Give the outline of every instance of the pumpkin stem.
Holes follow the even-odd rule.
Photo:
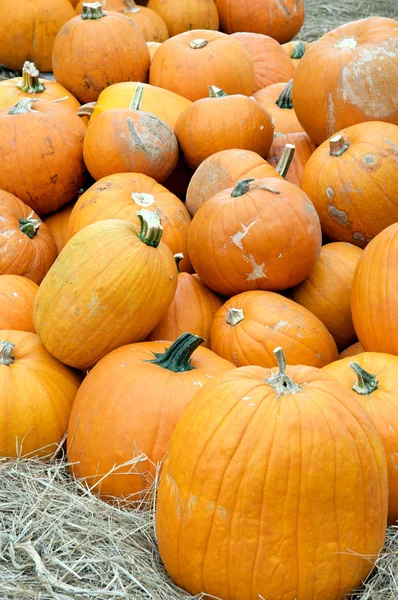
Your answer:
[[[287,83],[287,84],[281,93],[279,97],[275,103],[279,108],[284,109],[293,109],[292,94],[292,87],[293,79]]]
[[[139,239],[149,246],[157,248],[162,238],[163,229],[161,224],[161,220],[158,213],[150,211],[144,209],[136,213],[140,221],[140,230],[138,234]]]
[[[209,97],[212,98],[214,98],[227,97],[228,95],[225,91],[220,88],[216,86],[208,86],[209,93]]]
[[[95,2],[91,3],[83,3],[82,7],[82,11],[81,18],[85,20],[97,20],[101,18],[106,16],[102,10],[102,6],[100,2]]]
[[[329,140],[330,155],[336,157],[340,156],[349,148],[349,144],[344,138],[342,134],[338,134],[334,136]]]
[[[199,49],[203,48],[208,44],[208,40],[206,39],[200,38],[196,38],[190,42],[190,48],[195,49]]]
[[[40,111],[33,110],[32,107],[33,103],[35,100],[35,98],[23,98],[20,100],[10,109],[8,114],[12,114],[13,115],[18,114],[33,113],[37,113]]]
[[[280,191],[268,187],[259,183],[252,185],[250,184],[254,181],[257,181],[253,178],[244,179],[239,181],[238,182],[233,189],[231,193],[231,197],[241,197],[250,190],[254,188],[263,189],[278,195],[280,194]]]
[[[278,372],[273,374],[271,377],[265,380],[276,392],[278,398],[283,395],[301,393],[302,391],[301,386],[295,383],[293,379],[286,374],[286,359],[283,351],[281,347],[277,347],[274,351],[278,364]]]
[[[13,350],[16,346],[10,342],[6,341],[1,341],[0,344],[0,365],[4,365],[9,366],[14,362],[15,358],[11,355]]]
[[[230,326],[234,327],[242,321],[245,317],[243,309],[232,308],[228,310],[226,319],[226,323],[232,325]]]
[[[286,177],[291,164],[294,157],[295,150],[295,146],[292,144],[286,144],[285,148],[279,161],[276,167],[276,172],[283,177]]]
[[[17,85],[17,87],[26,93],[40,93],[46,90],[45,86],[39,79],[39,72],[34,63],[27,61],[23,64],[22,75],[22,79]]]
[[[306,47],[303,41],[297,39],[294,43],[292,51],[290,57],[292,59],[301,59],[304,55],[306,51]]]
[[[190,333],[184,333],[163,353],[154,353],[155,359],[148,361],[159,366],[175,373],[184,372],[195,369],[191,364],[191,357],[193,353],[204,340],[205,339]]]
[[[137,192],[133,192],[132,194],[132,198],[135,203],[144,208],[146,208],[152,205],[155,201],[153,195],[143,192],[139,193]]]
[[[80,106],[76,113],[79,116],[87,116],[91,117],[92,114],[97,102],[90,102]]]
[[[19,219],[20,230],[31,239],[33,239],[40,227],[42,223],[40,219],[34,218],[33,213],[26,219]]]
[[[357,376],[357,382],[353,385],[352,390],[361,395],[369,395],[378,388],[378,381],[375,376],[369,373],[364,369],[356,362],[350,362],[349,367],[354,371]]]
[[[123,11],[125,13],[135,13],[140,12],[141,9],[138,7],[134,1],[135,0],[123,0],[123,2],[126,7]]]
[[[178,272],[178,273],[182,272],[180,270],[180,264],[181,262],[184,258],[184,254],[182,253],[177,253],[173,255],[175,256],[174,257],[176,264]]]
[[[140,110],[142,109],[142,105],[144,92],[144,87],[142,83],[138,83],[134,94],[128,109],[136,110]]]

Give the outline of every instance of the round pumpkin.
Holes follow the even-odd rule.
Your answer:
[[[321,233],[318,216],[308,197],[297,187],[281,178],[268,178],[257,180],[242,180],[232,189],[224,190],[207,200],[194,216],[188,233],[188,252],[194,269],[205,284],[216,292],[228,296],[251,289],[283,290],[298,284],[308,276],[318,259],[321,245]]]
[[[17,275],[4,274],[0,276],[0,330],[16,330],[36,333],[33,323],[33,304],[38,288],[37,284],[25,277]]]
[[[363,251],[354,245],[343,242],[335,242],[322,246],[319,259],[308,277],[292,291],[292,299],[306,308],[319,318],[333,336],[339,349],[343,349],[356,341],[356,336],[352,321],[351,310],[351,293],[352,283],[356,267]]]
[[[84,4],[83,14],[72,19],[61,28],[54,42],[53,57],[53,70],[56,81],[63,85],[81,102],[88,102],[95,101],[103,89],[115,83],[126,81],[146,81],[150,62],[150,56],[146,43],[142,34],[130,19],[120,14],[112,12],[104,13],[99,3]]]
[[[281,358],[279,372],[258,367],[244,367],[221,375],[198,393],[184,411],[174,431],[160,480],[156,516],[156,532],[161,557],[166,569],[176,584],[192,594],[202,593],[225,600],[246,600],[250,598],[332,600],[342,599],[361,584],[374,565],[369,556],[377,556],[384,543],[388,498],[387,465],[382,443],[376,429],[367,413],[331,375],[313,367],[301,366],[285,368]]]
[[[163,460],[173,431],[180,415],[187,404],[203,386],[220,374],[235,367],[205,348],[197,348],[203,338],[187,333],[174,342],[143,342],[121,347],[103,358],[86,377],[74,404],[69,423],[68,457],[74,477],[85,480],[92,490],[105,499],[109,497],[128,497],[139,502],[138,494],[150,486],[156,474],[157,463]],[[140,459],[143,453],[146,459]],[[112,474],[103,476],[112,470]]]
[[[150,84],[170,90],[193,101],[208,97],[208,86],[216,86],[223,89],[227,94],[236,94],[251,95],[254,84],[254,71],[253,62],[249,53],[239,41],[218,31],[202,30],[195,30],[182,33],[165,41],[157,51],[151,63],[150,76]]]
[[[86,226],[96,222],[108,219],[121,219],[139,225],[140,221],[137,213],[145,207],[160,214],[163,229],[162,240],[174,254],[181,252],[185,254],[180,267],[182,271],[192,271],[187,250],[188,227],[191,221],[188,211],[182,202],[173,194],[153,179],[142,174],[132,173],[119,173],[99,180],[82,195],[74,206],[70,215],[67,235],[69,239]]]
[[[86,131],[86,127],[79,117],[68,108],[62,106],[62,102],[40,102],[32,98],[23,98],[12,108],[0,109],[0,188],[18,197],[40,215],[53,212],[71,200],[77,193],[85,181],[86,171],[83,159],[83,141]]]
[[[364,352],[363,348],[359,342],[356,342],[347,348],[342,352],[339,355],[339,359],[343,359],[343,358],[355,356]]]
[[[303,129],[298,120],[293,107],[291,96],[292,81],[288,83],[275,83],[257,91],[254,95],[255,100],[270,114],[276,132],[287,133],[303,132]]]
[[[321,321],[314,314],[294,301],[273,292],[259,291],[249,291],[232,297],[216,313],[210,330],[211,349],[220,356],[234,363],[237,367],[253,365],[272,367],[278,364],[272,350],[279,344],[283,342],[288,364],[293,365],[303,364],[320,368],[338,359],[337,348],[332,336]]]
[[[55,241],[59,254],[69,239],[68,229],[70,216],[76,202],[71,202],[56,212],[46,216],[43,221],[50,231]]]
[[[398,357],[382,353],[366,352],[352,357],[348,357],[326,366],[324,371],[335,377],[362,405],[371,418],[379,433],[384,446],[388,466],[389,500],[388,522],[394,526],[398,518],[398,476],[396,459],[398,451]]]
[[[308,135],[304,132],[286,133],[282,133],[275,131],[272,145],[267,158],[270,165],[276,168],[278,165],[288,144],[293,145],[295,149],[293,158],[290,164],[287,172],[284,176],[286,180],[301,188],[302,179],[305,166],[316,148]]]
[[[167,25],[170,36],[175,36],[183,32],[193,30],[218,30],[219,26],[219,20],[217,8],[213,0],[201,0],[199,3],[198,0],[149,0],[148,4],[148,8],[152,9],[161,16]]]
[[[9,330],[0,330],[0,457],[35,456],[46,457],[55,451],[65,435],[73,402],[82,379],[82,375],[65,366],[48,353],[35,333]]]
[[[299,40],[295,40],[282,44],[283,49],[291,60],[294,67],[296,69],[301,59],[309,47],[311,43],[304,41]]]
[[[319,215],[323,232],[332,240],[349,242],[364,247],[376,235],[390,225],[398,220],[398,126],[380,122],[356,124],[345,129],[325,142],[315,150],[305,166],[302,181],[302,188],[312,200]]]
[[[56,258],[58,253],[55,241],[50,231],[33,210],[14,196],[0,189],[0,275],[6,274],[23,276],[39,285]]]
[[[379,17],[370,17],[343,25],[325,35],[307,50],[295,72],[293,83],[293,103],[300,123],[317,146],[335,133],[348,126],[367,121],[386,121],[398,125],[398,114],[395,90],[398,86],[398,72],[396,68],[398,35],[398,25],[397,20]]]
[[[141,229],[126,221],[118,220],[105,220],[90,225],[79,232],[69,241],[42,283],[36,297],[34,312],[34,325],[45,347],[57,358],[66,364],[83,370],[91,367],[110,351],[127,343],[144,339],[164,316],[174,296],[177,285],[177,270],[172,253],[166,245],[161,242],[161,224],[157,214],[143,209],[141,213]]]

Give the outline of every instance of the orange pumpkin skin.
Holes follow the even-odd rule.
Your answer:
[[[201,2],[194,0],[150,0],[148,3],[148,8],[152,9],[158,13],[166,23],[171,37],[190,30],[218,30],[219,26],[219,19],[217,9],[213,0],[201,0]]]
[[[398,331],[397,327],[398,301],[398,277],[396,265],[398,264],[398,224],[393,224],[376,236],[365,249],[355,272],[352,288],[351,305],[354,327],[359,341],[365,351],[381,352],[398,355]]]
[[[246,186],[239,183],[239,192],[230,188],[215,195],[204,203],[193,218],[188,234],[188,252],[195,271],[206,285],[222,295],[229,296],[251,289],[283,290],[298,284],[308,276],[318,259],[321,246],[321,233],[318,216],[307,196],[298,188],[280,178],[254,180]],[[236,197],[231,194],[243,193]]]
[[[331,375],[310,367],[287,367],[287,373],[302,390],[300,394],[278,394],[266,381],[275,373],[261,367],[245,367],[221,375],[200,392],[184,411],[174,432],[161,476],[157,500],[156,531],[161,557],[168,573],[178,585],[193,594],[201,592],[225,600],[310,598],[314,600],[341,600],[362,582],[374,565],[367,556],[376,556],[384,543],[388,495],[386,461],[382,444],[371,420],[364,410]]]
[[[181,201],[164,187],[146,175],[134,173],[120,173],[101,179],[88,189],[79,199],[73,208],[68,222],[68,240],[79,231],[90,224],[107,219],[121,219],[139,225],[139,219],[136,213],[144,208],[158,212],[161,218],[163,230],[162,241],[169,247],[173,254],[184,253],[184,258],[180,265],[180,270],[190,272],[192,268],[188,256],[187,245],[188,229],[191,219],[187,209]]]
[[[75,202],[71,202],[56,212],[46,216],[43,221],[50,231],[55,241],[59,254],[69,239],[68,228],[70,215],[71,215]]]
[[[35,333],[33,322],[33,304],[38,288],[37,284],[27,278],[17,275],[11,275],[0,275],[0,330],[15,330],[31,332]]]
[[[256,92],[254,95],[255,100],[270,114],[276,132],[286,133],[303,132],[303,129],[299,122],[295,113],[294,108],[280,108],[277,103],[278,100],[285,89],[287,84],[285,83],[274,83]]]
[[[324,371],[335,377],[362,405],[371,418],[379,433],[383,443],[388,464],[389,504],[388,520],[389,524],[395,524],[398,518],[398,475],[396,465],[396,459],[398,448],[398,399],[397,395],[398,383],[398,357],[389,354],[381,353],[366,352],[353,357],[348,357],[325,366]],[[373,377],[371,382],[361,382],[353,369],[349,366],[353,361]]]
[[[156,42],[147,42],[147,44],[151,59],[151,63],[156,52],[160,47],[163,44]]]
[[[95,180],[117,173],[131,172],[144,174],[155,179],[159,182],[165,181],[170,175],[176,166],[178,158],[178,145],[177,140],[173,132],[167,124],[151,113],[130,109],[112,109],[101,113],[89,127],[84,142],[84,159],[88,170]]]
[[[343,359],[349,357],[355,356],[364,352],[363,348],[359,342],[356,342],[347,348],[342,352],[339,355],[339,359]]]
[[[50,231],[46,226],[30,208],[13,195],[0,190],[0,274],[20,275],[34,282],[39,285],[57,257],[57,247]]]
[[[40,287],[36,298],[34,312],[34,325],[45,347],[57,358],[66,364],[83,370],[91,367],[110,351],[126,343],[145,339],[165,314],[174,296],[177,285],[177,270],[172,253],[162,241],[157,247],[149,246],[137,236],[142,234],[134,224],[119,220],[107,220],[92,224],[76,234],[67,244]],[[158,228],[154,229],[158,240]]]
[[[71,200],[77,193],[85,181],[86,171],[83,159],[83,141],[86,131],[86,127],[79,117],[60,103],[35,101],[24,98],[20,103],[28,103],[20,114],[10,114],[15,109],[3,108],[0,112],[0,188],[18,197],[40,215],[53,212]]]
[[[254,69],[252,60],[249,53],[239,41],[218,31],[202,30],[197,30],[182,33],[165,41],[156,53],[151,63],[150,76],[150,84],[168,89],[193,101],[208,97],[208,86],[216,86],[222,89],[228,94],[236,94],[251,95],[254,84]]]
[[[47,456],[56,450],[66,432],[68,422],[73,402],[82,379],[82,375],[65,366],[48,353],[35,333],[9,330],[0,330],[0,457],[15,457],[19,455]],[[8,361],[6,350],[1,342],[7,342],[16,347],[11,346]]]
[[[123,81],[146,81],[150,62],[150,56],[146,43],[142,34],[130,19],[120,14],[111,12],[97,19],[83,19],[80,15],[73,18],[61,28],[54,42],[53,57],[53,70],[56,80],[73,93],[80,102],[91,102],[97,99],[101,91],[110,85]],[[104,53],[104,47],[109,51]]]
[[[279,3],[267,0],[216,0],[216,3],[220,19],[221,29],[227,33],[242,32],[253,32],[269,36],[281,43],[286,42],[293,38],[300,29],[304,20],[304,4],[303,0],[284,0]]]
[[[278,364],[272,350],[282,343],[288,364],[293,365],[303,364],[320,368],[338,359],[337,348],[332,336],[320,320],[307,309],[293,301],[273,292],[257,291],[250,291],[235,296],[229,299],[215,315],[211,328],[211,349],[219,355],[232,362],[238,367],[249,365],[272,367]]]
[[[292,291],[292,299],[309,310],[321,320],[335,339],[337,346],[341,349],[345,348],[356,340],[356,334],[352,323],[351,308],[351,293],[352,283],[356,267],[363,251],[354,245],[343,242],[336,242],[322,246],[319,259],[309,276]]]
[[[396,48],[398,36],[398,23],[393,19],[377,17],[371,17],[346,24],[326,34],[308,49],[297,67],[293,82],[293,103],[300,123],[317,146],[335,133],[346,127],[366,121],[386,121],[398,125],[398,113],[395,90],[398,84],[398,77],[396,69]],[[310,80],[311,88],[307,87]]]
[[[140,492],[149,487],[156,473],[156,463],[164,458],[174,428],[185,406],[203,386],[220,374],[235,367],[205,348],[199,348],[193,353],[191,363],[193,369],[179,372],[148,362],[155,359],[154,353],[162,354],[171,346],[171,342],[144,342],[121,347],[103,358],[86,377],[74,404],[69,423],[68,460],[73,462],[72,471],[76,478],[84,478],[90,487],[97,484],[93,491],[104,497],[127,497]],[[132,473],[131,466],[126,468],[123,464],[142,452],[150,459],[138,463],[136,473]],[[98,486],[101,476],[109,472],[115,466],[119,466],[113,474],[104,478]]]
[[[276,167],[280,160],[287,144],[293,144],[295,147],[294,155],[288,171],[285,177],[286,180],[301,188],[302,179],[305,166],[316,148],[306,132],[284,133],[275,132],[273,141],[267,160],[272,166]]]
[[[232,95],[234,96],[214,97],[202,99],[195,102],[181,114],[176,124],[175,132],[186,161],[189,167],[194,170],[207,158],[218,151],[237,148],[253,151],[265,158],[269,151],[273,138],[273,128],[269,114],[253,99],[242,95]]]
[[[255,76],[254,93],[272,84],[289,81],[293,77],[295,70],[290,59],[286,55],[281,46],[276,40],[269,36],[255,33],[239,32],[232,34],[232,37],[240,41],[248,51],[253,61]]]
[[[311,43],[300,40],[295,40],[293,41],[284,43],[282,46],[283,49],[290,59],[295,69],[296,69],[301,59],[310,46]]]
[[[398,220],[398,127],[387,123],[363,123],[346,128],[316,149],[305,166],[302,181],[302,188],[312,200],[319,215],[323,232],[332,240],[345,241],[364,247],[375,236],[384,229]]]

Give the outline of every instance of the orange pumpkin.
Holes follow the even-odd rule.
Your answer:
[[[27,278],[17,275],[11,275],[0,275],[0,330],[15,330],[31,332],[35,332],[33,321],[33,304],[38,288],[37,284]]]
[[[194,269],[205,284],[216,292],[228,296],[252,289],[284,290],[302,281],[308,276],[318,259],[321,245],[321,233],[318,216],[308,197],[297,187],[281,178],[268,178],[259,180],[242,180],[232,189],[224,190],[206,201],[193,218],[188,235],[188,251]]]
[[[137,493],[144,491],[152,482],[156,473],[157,463],[163,459],[168,447],[171,436],[179,417],[186,405],[203,386],[220,374],[235,367],[205,348],[197,348],[203,338],[187,333],[174,342],[144,342],[121,347],[103,358],[87,376],[76,398],[69,422],[68,456],[74,476],[85,481],[98,494],[105,499],[111,497],[130,497],[138,502]],[[141,452],[145,455],[145,460],[140,459]],[[104,477],[111,469],[113,474]]]
[[[291,96],[292,81],[288,83],[275,83],[257,91],[254,96],[257,102],[270,114],[276,132],[287,133],[303,132],[303,129],[298,120],[293,107]]]
[[[255,367],[245,367],[221,375],[198,393],[182,414],[174,432],[161,476],[157,499],[156,530],[160,554],[166,569],[177,585],[191,593],[231,600],[266,598],[271,600],[284,599],[341,600],[359,586],[374,566],[368,556],[377,556],[384,543],[388,500],[388,483],[385,453],[378,433],[367,413],[331,375],[312,367],[286,367],[281,356],[279,371]]]
[[[364,247],[376,235],[390,225],[398,220],[398,127],[387,123],[376,122],[374,123],[362,123],[345,129],[325,142],[315,150],[305,166],[302,181],[302,188],[312,200],[319,215],[323,232],[332,240],[345,241]]]
[[[364,352],[363,348],[359,342],[356,342],[347,348],[342,352],[339,355],[339,359],[343,359],[343,358],[355,356]]]
[[[68,240],[84,227],[96,222],[108,219],[121,219],[139,225],[140,221],[137,213],[143,208],[147,208],[158,213],[161,218],[163,231],[162,240],[174,254],[182,252],[185,257],[180,266],[183,271],[192,271],[187,250],[187,243],[188,229],[191,219],[185,205],[164,187],[146,175],[134,173],[119,173],[99,180],[82,195],[74,206],[69,219]]]
[[[236,94],[251,95],[254,84],[254,69],[252,60],[249,53],[239,41],[218,31],[196,30],[182,33],[164,42],[153,58],[150,71],[150,84],[170,90],[193,101],[208,97],[208,86],[217,86],[223,89],[228,94]]]
[[[269,36],[256,33],[239,32],[232,34],[232,37],[240,41],[247,49],[253,61],[255,77],[253,92],[257,92],[265,87],[276,83],[289,81],[293,77],[295,70],[289,58],[283,50],[281,46],[276,40]]]
[[[147,42],[147,44],[151,59],[151,63],[156,52],[160,47],[163,44],[156,42]]]
[[[287,145],[290,144],[295,147],[294,155],[287,172],[284,176],[286,180],[300,187],[305,166],[316,147],[305,132],[285,133],[275,132],[273,142],[267,158],[268,163],[276,168],[280,161]]]
[[[53,57],[53,70],[56,80],[73,93],[80,102],[88,102],[95,101],[103,89],[115,83],[127,81],[146,81],[150,62],[150,56],[146,43],[142,34],[131,20],[118,13],[104,13],[99,3],[86,4],[83,10],[83,14],[72,19],[61,28],[54,42]]]
[[[293,103],[300,123],[317,146],[335,133],[346,127],[366,121],[386,121],[398,125],[398,114],[396,96],[396,89],[398,85],[397,56],[398,24],[396,20],[378,17],[371,17],[343,25],[325,35],[307,50],[295,72],[293,84]]]
[[[23,276],[39,285],[57,256],[57,248],[50,231],[46,226],[30,208],[13,195],[0,190],[0,274],[10,274]]]
[[[195,30],[218,30],[219,26],[219,19],[217,9],[213,0],[202,0],[199,2],[196,0],[149,0],[148,4],[148,8],[152,9],[158,13],[166,23],[171,37],[186,31]]]
[[[69,219],[73,209],[75,202],[71,202],[56,212],[46,216],[43,221],[50,231],[55,241],[59,254],[69,239],[68,231]]]
[[[40,102],[32,98],[23,98],[12,108],[0,109],[0,188],[18,197],[39,214],[46,214],[54,211],[71,200],[82,186],[87,175],[83,159],[83,141],[86,131],[86,127],[79,117],[59,102]]]
[[[296,69],[301,59],[309,47],[311,43],[304,41],[299,40],[295,40],[282,44],[283,49],[291,60],[294,67]]]
[[[195,169],[207,158],[218,151],[237,148],[250,150],[259,154],[264,157],[268,154],[273,138],[273,130],[270,116],[254,99],[241,95],[228,96],[218,88],[210,86],[209,91],[210,97],[196,101],[180,115],[175,128],[175,132],[186,161],[190,169]]]
[[[9,330],[0,330],[0,457],[33,456],[47,456],[56,450],[65,435],[72,405],[83,376],[65,366],[48,353],[35,333]]]

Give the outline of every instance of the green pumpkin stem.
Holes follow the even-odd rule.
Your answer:
[[[86,116],[91,117],[92,114],[97,103],[96,101],[94,102],[87,103],[85,104],[80,106],[76,113],[79,116]]]
[[[216,98],[227,97],[228,95],[224,90],[216,86],[208,86],[209,93],[209,97],[212,98]]]
[[[82,11],[81,18],[85,20],[97,20],[106,16],[102,10],[102,6],[100,2],[93,2],[91,3],[83,3],[82,7]]]
[[[277,394],[278,399],[282,395],[302,393],[302,389],[300,385],[296,384],[293,379],[286,374],[286,359],[283,351],[281,347],[277,347],[274,351],[278,364],[278,372],[274,374],[269,378],[265,380],[274,390]]]
[[[181,262],[184,258],[184,254],[182,253],[176,253],[174,256],[174,257],[178,272],[178,273],[182,272],[180,270],[180,264]]]
[[[42,223],[41,220],[30,215],[27,219],[19,219],[20,231],[26,235],[31,239],[36,235]]]
[[[350,362],[349,367],[354,371],[357,376],[357,382],[353,385],[352,390],[361,395],[369,395],[378,388],[378,381],[375,376],[369,373],[364,369],[356,362]]]
[[[227,311],[226,323],[234,327],[244,320],[245,317],[243,309],[231,308]]]
[[[295,40],[292,52],[290,56],[291,59],[301,59],[304,55],[306,51],[306,47],[303,41],[299,40]]]
[[[295,151],[295,146],[292,144],[286,144],[285,148],[279,161],[276,167],[278,174],[285,178],[289,170],[291,164],[294,157]]]
[[[205,340],[199,336],[189,333],[184,333],[163,353],[153,353],[156,358],[147,362],[149,362],[176,373],[189,371],[195,368],[191,364],[191,357],[193,353]]]
[[[163,229],[161,224],[161,220],[158,213],[143,209],[136,213],[140,221],[140,230],[138,234],[139,239],[149,246],[157,248],[159,244],[163,233]]]
[[[32,94],[36,93],[40,93],[45,91],[45,86],[39,79],[40,74],[34,63],[27,61],[23,64],[22,75],[22,80],[16,86],[24,92]]]
[[[342,134],[338,134],[329,139],[329,147],[330,151],[329,153],[331,156],[338,157],[342,155],[349,147],[349,143],[345,140]]]
[[[33,113],[37,113],[39,112],[34,110],[33,111],[32,106],[35,100],[35,98],[23,98],[20,100],[10,109],[8,114],[14,115],[18,114]]]
[[[251,186],[252,182],[256,181],[255,178],[249,178],[247,179],[239,180],[233,189],[231,193],[231,197],[240,197],[247,193],[250,190],[254,188],[261,189],[271,192],[278,195],[281,193],[279,190],[276,190],[265,185],[261,184],[261,180],[258,180],[259,182],[252,185]]]
[[[144,87],[142,83],[138,83],[134,94],[130,104],[129,108],[133,110],[142,110],[142,106],[144,91]]]
[[[9,366],[13,363],[15,359],[12,355],[12,352],[15,347],[15,345],[10,342],[4,340],[0,342],[0,365],[4,365]]]
[[[279,108],[284,109],[293,109],[292,94],[292,86],[293,80],[290,80],[285,87],[281,93],[279,97],[275,103]]]

